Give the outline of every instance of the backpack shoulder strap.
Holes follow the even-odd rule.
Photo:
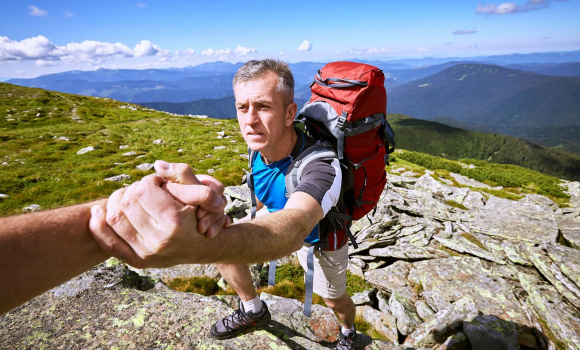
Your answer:
[[[336,152],[328,143],[317,141],[316,143],[305,150],[297,157],[296,157],[288,168],[285,176],[286,192],[287,190],[286,196],[289,197],[295,190],[299,183],[303,169],[314,160],[325,158],[337,158]]]
[[[247,183],[251,193],[250,198],[251,196],[251,205],[252,203],[251,212],[251,219],[254,219],[256,215],[257,207],[257,201],[255,192],[254,188],[253,169],[253,162],[255,155],[256,157],[256,152],[252,150],[248,147],[249,158],[248,159],[249,172],[247,175]]]

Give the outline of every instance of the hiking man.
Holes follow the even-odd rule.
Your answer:
[[[244,219],[220,231],[214,238],[204,240],[206,253],[197,254],[193,263],[216,263],[222,275],[240,296],[240,308],[211,327],[210,334],[217,339],[233,338],[247,328],[267,325],[271,317],[266,305],[258,296],[251,279],[248,263],[274,260],[296,251],[301,264],[306,271],[307,249],[318,241],[318,224],[339,201],[342,177],[339,162],[335,157],[317,159],[304,167],[299,184],[287,199],[285,193],[285,172],[295,158],[314,141],[293,126],[297,105],[293,102],[294,90],[294,78],[286,63],[269,59],[260,61],[249,61],[237,71],[233,81],[238,121],[243,138],[254,153],[252,164],[255,193],[258,200],[258,209],[264,209],[270,214]],[[104,251],[112,256],[127,255],[120,250],[132,248],[145,266],[148,257],[135,238],[138,232],[158,232],[169,237],[167,246],[156,247],[156,254],[171,260],[171,254],[163,254],[164,251],[171,251],[172,235],[181,235],[184,228],[176,221],[172,233],[160,229],[152,219],[153,213],[147,209],[144,190],[125,193],[121,201],[108,201],[105,216],[91,218],[93,235]],[[354,328],[355,305],[346,292],[346,271],[348,263],[348,247],[345,239],[334,236],[337,248],[332,251],[315,250],[314,255],[314,278],[313,289],[338,316],[342,324],[337,349],[353,349],[356,332]],[[188,184],[193,171],[189,168],[172,181]],[[171,208],[160,216],[177,215]]]
[[[294,158],[315,142],[293,126],[297,105],[293,102],[294,90],[294,81],[292,73],[286,63],[270,59],[260,61],[250,61],[240,68],[234,77],[233,84],[239,126],[244,139],[254,154],[252,162],[254,188],[258,203],[258,210],[264,208],[269,212],[278,212],[281,216],[289,208],[300,208],[312,214],[299,219],[311,228],[303,233],[297,229],[288,229],[285,234],[304,240],[304,244],[297,252],[300,263],[306,271],[306,259],[308,248],[318,240],[318,223],[339,200],[342,176],[339,161],[335,158],[314,160],[303,170],[300,183],[290,196],[286,199],[285,173]],[[336,312],[342,324],[338,349],[351,349],[356,332],[354,328],[355,305],[346,292],[346,271],[348,263],[348,246],[345,239],[341,248],[334,251],[314,250],[314,292],[322,297],[326,304]],[[210,333],[214,338],[223,339],[234,337],[246,328],[265,325],[270,321],[270,314],[264,302],[260,300],[253,285],[249,269],[246,264],[217,264],[218,268],[224,278],[236,291],[241,298],[240,309],[214,324]]]

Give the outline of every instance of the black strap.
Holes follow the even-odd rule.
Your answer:
[[[362,81],[351,79],[335,78],[331,77],[322,79],[320,70],[316,76],[314,82],[320,85],[325,87],[336,88],[348,88],[358,86],[368,86],[368,83],[366,81]]]
[[[311,246],[308,250],[307,255],[307,268],[305,280],[305,298],[303,314],[308,317],[311,317],[311,312],[313,293],[313,285],[314,265],[313,258],[315,246]]]

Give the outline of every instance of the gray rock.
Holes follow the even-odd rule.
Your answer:
[[[562,234],[563,238],[570,246],[580,250],[580,222],[571,220],[561,220],[558,224],[560,230]]]
[[[0,198],[4,199],[5,198],[9,198],[10,196],[6,194],[0,194]]]
[[[40,211],[41,209],[40,205],[36,204],[32,204],[32,205],[27,206],[22,209],[25,212],[31,212]]]
[[[530,247],[528,250],[532,261],[535,266],[548,281],[555,287],[558,292],[572,303],[572,305],[580,305],[580,290],[574,283],[564,276],[558,267],[550,258],[545,250],[545,246],[543,245],[540,247]]]
[[[415,307],[417,311],[418,316],[424,321],[432,317],[435,313],[432,309],[426,302],[422,300],[418,300],[415,304]]]
[[[128,152],[121,154],[124,156],[132,156],[137,154],[137,152],[133,151]]]
[[[528,300],[541,320],[549,329],[559,342],[563,343],[566,349],[580,350],[580,313],[578,309],[563,301],[561,296],[555,288],[549,285],[543,284],[539,285],[536,280],[525,274],[520,273],[520,281],[522,286],[528,294]]]
[[[452,258],[423,261],[413,263],[411,271],[415,270],[421,283],[423,298],[433,310],[438,311],[448,308],[462,298],[469,297],[483,314],[497,316],[526,327],[531,326],[527,316],[523,313],[519,302],[515,297],[509,284],[504,279],[494,275],[484,268],[480,259],[468,257],[452,257]],[[517,332],[525,332],[523,328]],[[410,271],[409,276],[414,273]]]
[[[357,314],[361,315],[363,319],[369,323],[373,328],[387,339],[395,344],[398,344],[398,336],[396,322],[396,318],[389,313],[387,313],[376,310],[369,306],[362,306],[357,308]]]
[[[490,315],[480,315],[469,321],[463,322],[463,330],[467,336],[473,350],[519,350],[520,348],[518,341],[516,329],[513,323],[507,322],[496,316]]]
[[[83,148],[76,152],[78,153],[75,154],[81,155],[95,150],[96,149],[92,146],[88,146],[88,147]]]
[[[547,242],[547,243],[556,242],[558,234],[558,228],[553,211],[549,208],[540,205],[518,202],[491,196],[488,200],[484,208],[476,212],[471,223],[472,229],[486,235],[499,237],[522,242],[527,242],[533,244]]]
[[[407,245],[391,246],[390,247],[371,249],[369,252],[369,254],[376,257],[391,258],[406,260],[433,259],[448,257],[450,255],[443,251],[429,247],[416,247],[412,245],[408,244]]]
[[[515,264],[526,266],[533,266],[533,263],[529,260],[529,256],[527,250],[527,246],[523,243],[512,241],[506,240],[502,242],[503,250],[509,260]]]
[[[563,274],[567,276],[577,287],[580,287],[580,250],[555,244],[549,244],[542,246],[548,254],[552,261],[559,267]]]
[[[418,315],[413,302],[395,291],[392,294],[389,300],[389,307],[393,315],[396,319],[397,330],[403,335],[408,335],[422,323],[421,319]]]
[[[470,349],[469,341],[465,333],[461,331],[457,333],[450,336],[445,342],[435,349],[438,350],[466,350]]]
[[[461,235],[459,234],[439,234],[432,237],[436,240],[442,245],[457,252],[470,254],[481,258],[501,264],[507,263],[499,257],[473,243]]]
[[[105,181],[120,182],[122,182],[130,179],[130,176],[125,174],[121,174],[119,175],[107,178],[105,178]]]
[[[162,144],[164,141],[161,139],[156,139],[158,140],[154,140],[153,143],[154,144]]]
[[[119,149],[128,149],[129,147],[129,145],[121,145],[120,144]]]
[[[351,296],[351,298],[356,306],[369,305],[369,306],[373,304],[372,299],[371,301],[371,296],[374,292],[371,290],[366,290],[366,291],[355,293]]]
[[[484,207],[486,202],[485,198],[483,194],[477,191],[469,191],[461,203],[463,205],[469,209],[478,209]]]
[[[477,316],[479,312],[474,301],[468,297],[466,297],[459,300],[447,308],[442,310],[436,314],[428,321],[423,323],[412,333],[405,339],[404,345],[416,347],[427,347],[432,348],[445,342],[447,338],[461,329],[463,322],[471,320]]]
[[[471,187],[482,188],[490,189],[492,187],[490,186],[472,179],[466,177],[462,175],[453,173],[450,173],[450,176],[454,178],[456,182],[462,185]]]
[[[146,171],[150,170],[154,168],[154,165],[149,163],[143,163],[136,166],[136,169]]]

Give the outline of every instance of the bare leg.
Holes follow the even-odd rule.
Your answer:
[[[336,299],[331,299],[323,298],[327,306],[337,313],[344,327],[349,329],[353,327],[356,314],[356,309],[354,304],[352,300],[349,295],[345,292],[342,296]]]
[[[225,279],[234,289],[242,300],[243,301],[249,301],[253,299],[258,295],[253,284],[249,268],[247,264],[216,264],[216,266]]]

